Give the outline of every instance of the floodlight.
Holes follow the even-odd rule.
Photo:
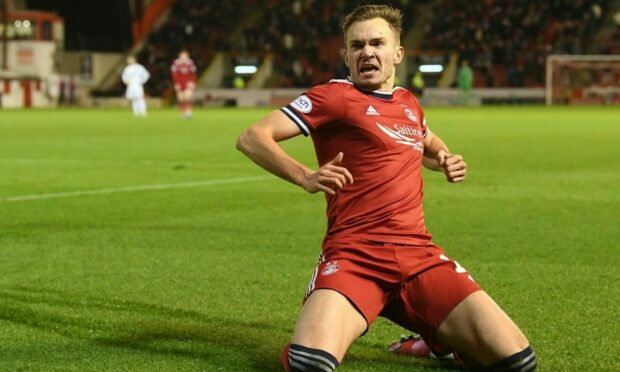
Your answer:
[[[419,71],[423,73],[439,73],[443,71],[443,66],[439,64],[424,64],[419,66]]]
[[[235,66],[234,70],[236,74],[253,74],[257,72],[257,67],[252,65],[237,65],[239,66]]]

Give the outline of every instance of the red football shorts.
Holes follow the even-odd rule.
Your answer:
[[[195,82],[190,80],[181,80],[177,82],[175,82],[175,85],[178,85],[180,90],[183,91],[187,90],[189,88],[194,89],[195,87]]]
[[[323,251],[316,270],[310,282],[306,298],[316,289],[332,289],[344,295],[365,318],[369,327],[379,315],[391,320],[405,328],[420,334],[431,347],[435,344],[435,336],[438,327],[452,309],[472,293],[481,289],[464,268],[447,257],[442,249],[430,242],[424,246],[419,246],[366,241],[327,249]]]

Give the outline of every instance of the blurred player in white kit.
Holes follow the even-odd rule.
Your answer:
[[[150,75],[146,68],[137,62],[135,56],[127,56],[127,65],[124,69],[122,75],[122,80],[127,86],[125,97],[130,100],[132,104],[132,108],[134,116],[146,116],[146,103],[144,97],[144,91],[143,86],[149,79]]]

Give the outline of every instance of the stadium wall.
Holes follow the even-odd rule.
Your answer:
[[[463,105],[474,106],[500,104],[543,104],[545,99],[544,88],[501,88],[473,89],[471,94],[465,101],[459,89],[445,88],[427,88],[420,100],[424,106],[456,106]],[[231,107],[249,108],[254,107],[280,107],[289,103],[305,91],[305,88],[290,88],[286,89],[198,89],[194,96],[194,101],[198,106]],[[111,108],[112,107],[128,107],[128,101],[123,97],[93,97],[81,96],[78,89],[76,100],[76,104],[82,106]],[[0,106],[5,108],[10,107],[16,108],[25,107],[23,99],[25,92],[25,83],[19,81],[11,82],[10,91],[15,93],[10,96],[5,96]],[[45,82],[41,85],[31,80],[29,88],[31,92],[31,107],[44,107],[50,105],[49,98],[47,92],[49,88]],[[166,105],[161,98],[151,96],[148,100],[149,107],[162,107]]]
[[[0,108],[44,107],[48,106],[48,99],[46,87],[42,81],[38,79],[19,79],[0,79]]]
[[[82,83],[91,86],[97,86],[106,77],[108,72],[120,61],[124,62],[124,54],[120,53],[108,53],[100,52],[80,51],[78,52],[62,52],[60,58],[60,73],[64,74],[80,76]]]
[[[491,104],[543,104],[545,99],[545,92],[543,88],[483,88],[473,89],[469,97],[464,97],[459,89],[449,88],[427,88],[420,100],[423,105],[444,106],[469,105],[475,106]],[[215,106],[259,107],[266,106],[280,107],[289,103],[306,90],[302,88],[292,88],[290,89],[248,89],[244,90],[226,89],[200,89],[196,91],[195,98],[198,103]]]

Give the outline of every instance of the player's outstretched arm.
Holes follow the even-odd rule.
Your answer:
[[[321,191],[333,194],[345,185],[353,182],[352,176],[347,169],[341,166],[343,154],[339,153],[335,158],[320,167],[318,171],[313,171],[290,156],[281,148],[277,142],[285,140],[301,134],[300,129],[295,125],[280,111],[274,111],[260,121],[244,131],[238,138],[236,147],[258,165],[270,172],[288,181],[301,187],[312,194]]]
[[[427,168],[436,171],[443,171],[448,181],[452,183],[462,182],[466,178],[467,165],[462,156],[458,154],[452,154],[442,139],[437,136],[429,130],[426,138],[425,139],[425,148],[423,160],[423,165]]]

